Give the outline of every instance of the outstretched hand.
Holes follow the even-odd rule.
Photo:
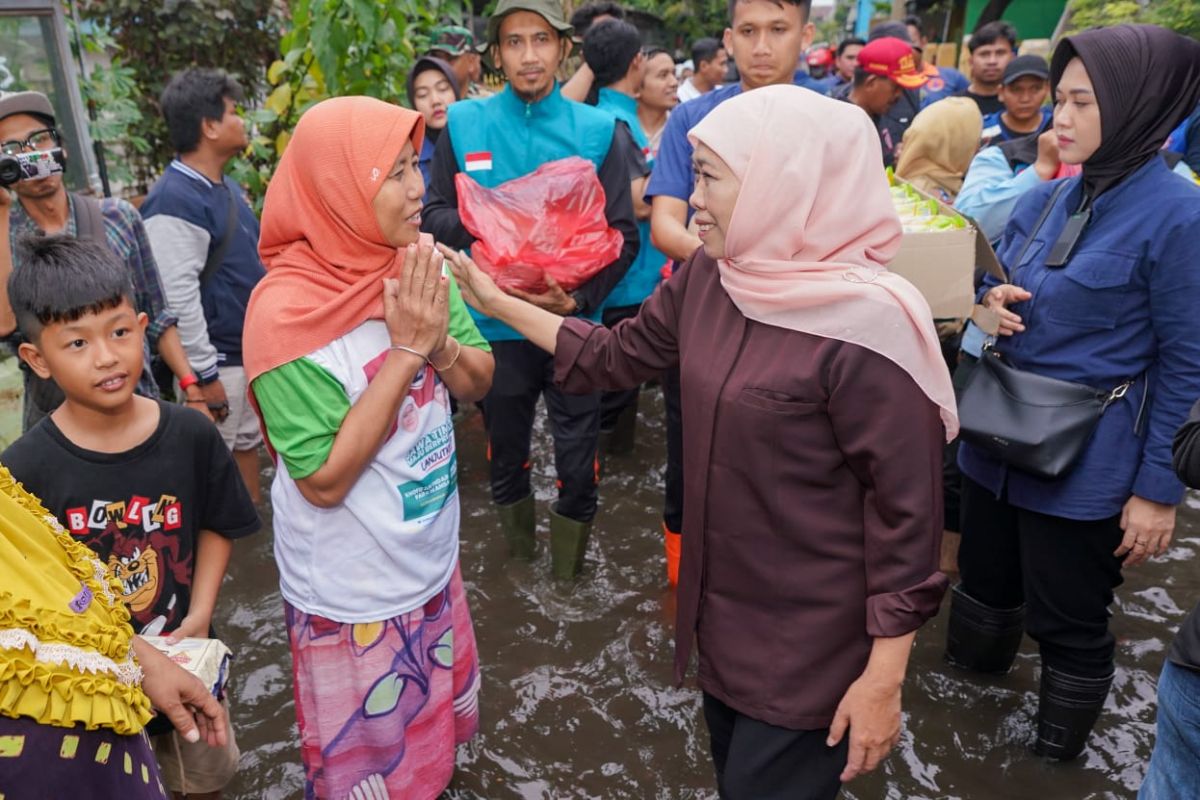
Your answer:
[[[497,305],[505,296],[489,275],[484,272],[464,251],[456,250],[439,243],[437,247],[449,264],[463,298],[466,303],[477,311],[490,317],[496,317]]]

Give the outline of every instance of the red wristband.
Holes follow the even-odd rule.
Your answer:
[[[179,385],[181,390],[185,391],[190,387],[198,384],[199,380],[195,374],[188,374],[179,380]]]

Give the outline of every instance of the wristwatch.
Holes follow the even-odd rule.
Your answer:
[[[576,290],[569,295],[575,303],[576,309],[571,313],[574,315],[582,315],[586,313],[586,301],[582,290]]]

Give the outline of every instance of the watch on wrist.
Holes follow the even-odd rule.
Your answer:
[[[577,290],[569,294],[575,304],[575,308],[572,314],[575,315],[581,315],[585,313],[586,303],[581,290]]]

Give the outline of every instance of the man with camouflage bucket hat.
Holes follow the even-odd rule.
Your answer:
[[[628,129],[608,113],[563,97],[555,75],[571,44],[571,30],[556,0],[501,0],[486,29],[491,58],[509,80],[503,91],[491,97],[449,107],[447,125],[436,145],[421,229],[443,244],[468,249],[475,241],[462,225],[454,176],[462,171],[488,189],[533,172],[545,163],[575,156],[590,161],[605,192],[607,223],[622,234],[623,244],[619,257],[569,295],[554,283],[544,294],[519,296],[555,313],[599,320],[606,298],[625,274],[637,254],[639,242],[630,189],[628,153],[635,147]],[[552,358],[508,326],[472,311],[480,331],[492,344],[496,367],[493,388],[482,402],[489,443],[492,496],[513,557],[533,558],[537,550],[535,505],[530,482],[530,442],[538,398],[544,398],[555,442],[558,500],[550,514],[552,566],[557,577],[570,578],[580,571],[597,505],[597,449],[600,415],[600,394],[567,395],[553,384]]]
[[[482,67],[480,54],[477,49],[474,34],[466,27],[451,25],[444,25],[434,29],[428,55],[440,58],[451,65],[459,85],[462,89],[461,98],[466,99],[490,97],[493,93],[485,89],[480,82],[482,78]]]

